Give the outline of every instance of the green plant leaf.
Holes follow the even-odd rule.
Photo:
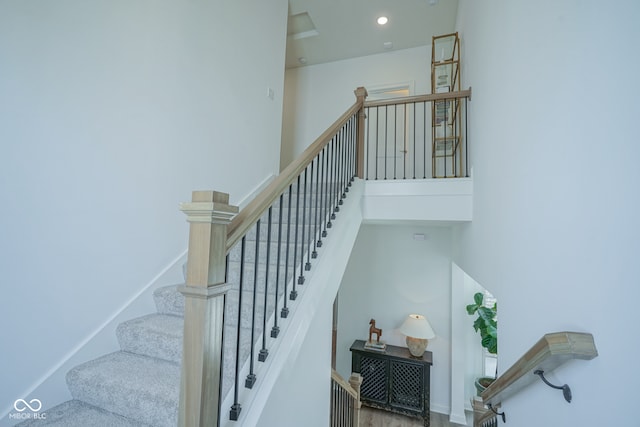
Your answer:
[[[479,292],[475,294],[474,295],[474,300],[476,305],[478,306],[482,306],[483,300],[483,294]]]
[[[488,335],[493,336],[491,337],[497,338],[497,329],[495,326],[491,325],[487,325],[486,330]]]
[[[493,354],[497,354],[497,339],[494,337],[488,335],[483,338],[482,342],[482,346],[486,348],[489,352]]]
[[[480,334],[482,346],[490,353],[497,354],[497,322],[496,318],[497,314],[497,303],[494,303],[492,307],[486,307],[482,305],[484,297],[484,295],[479,292],[473,295],[475,304],[470,304],[466,306],[466,310],[469,315],[478,314],[473,324],[474,330]]]
[[[479,316],[474,322],[474,324],[473,325],[476,332],[480,330],[485,329],[485,325],[483,321]]]
[[[469,315],[474,315],[478,308],[479,307],[475,304],[470,304],[466,306],[466,310]]]
[[[479,307],[478,309],[478,313],[479,315],[484,321],[489,322],[495,317],[495,312],[489,308],[485,307]]]

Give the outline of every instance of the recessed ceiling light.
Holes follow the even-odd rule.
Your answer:
[[[393,43],[391,42],[385,42],[383,45],[385,49],[389,50],[393,48]]]
[[[389,19],[385,16],[381,16],[377,19],[377,23],[380,25],[384,25],[387,24],[388,20]]]
[[[304,57],[299,57],[298,59],[299,63],[304,64],[306,64],[307,63],[307,59]]]

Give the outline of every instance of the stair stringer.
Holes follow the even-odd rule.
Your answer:
[[[233,389],[224,399],[221,406],[220,427],[264,425],[261,420],[265,415],[265,409],[270,396],[276,387],[289,389],[292,396],[300,396],[306,389],[295,387],[287,387],[285,383],[293,379],[305,382],[306,372],[293,373],[284,369],[292,369],[305,344],[305,338],[316,317],[325,313],[320,309],[330,310],[340,285],[362,221],[362,211],[361,207],[364,190],[364,181],[356,179],[350,189],[327,237],[311,270],[307,272],[305,284],[297,289],[300,293],[286,320],[286,326],[281,325],[280,335],[274,344],[266,361],[259,363],[258,378],[251,391],[242,387],[239,391],[239,400],[243,407],[238,421],[230,421],[228,416],[233,400]],[[313,401],[319,415],[328,419],[329,394],[326,392],[326,402]],[[305,425],[311,417],[306,413],[306,420],[292,420],[292,426]],[[327,372],[327,391],[330,378],[330,361],[326,367],[312,367]],[[279,425],[285,426],[281,418]],[[330,347],[325,349],[329,356]],[[330,334],[330,323],[327,332]]]

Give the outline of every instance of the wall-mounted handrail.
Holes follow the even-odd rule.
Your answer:
[[[598,355],[592,335],[588,333],[570,332],[556,332],[545,335],[519,359],[503,374],[496,379],[482,394],[483,403],[495,407],[533,382],[541,380],[534,372],[538,370],[549,372],[568,361],[573,359],[590,360]]]

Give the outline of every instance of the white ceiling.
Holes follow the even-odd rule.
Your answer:
[[[289,33],[304,31],[297,36],[290,34],[287,38],[286,67],[291,68],[386,52],[385,43],[391,42],[394,50],[403,49],[431,44],[431,36],[446,34],[454,31],[458,0],[289,0]],[[301,27],[294,31],[293,27],[301,23],[292,21],[291,16],[305,13],[309,15],[316,30]],[[380,15],[388,16],[389,22],[384,26],[380,26],[375,22]],[[305,58],[306,63],[302,64],[298,58]]]

